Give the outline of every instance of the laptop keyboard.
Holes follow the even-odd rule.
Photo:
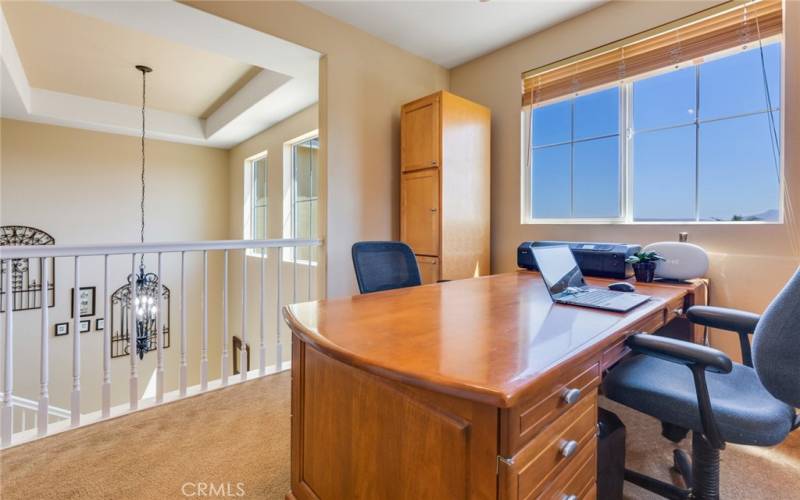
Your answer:
[[[578,302],[584,304],[597,305],[606,302],[619,296],[619,292],[600,290],[576,295],[572,300],[574,302]]]

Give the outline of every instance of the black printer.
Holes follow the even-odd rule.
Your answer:
[[[639,245],[616,243],[579,242],[557,241],[536,241],[532,242],[523,242],[517,249],[517,262],[519,267],[530,270],[538,270],[531,248],[537,246],[567,245],[571,249],[581,271],[586,276],[590,276],[623,279],[633,276],[633,270],[631,265],[625,262],[626,258],[641,250]]]

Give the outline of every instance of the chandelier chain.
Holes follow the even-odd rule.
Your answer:
[[[146,133],[145,122],[146,90],[146,72],[142,71],[143,84],[142,87],[142,111],[141,109],[142,121],[141,148],[141,191],[140,210],[141,214],[140,237],[140,242],[144,244],[145,218],[145,197],[146,193],[145,188],[145,136]]]

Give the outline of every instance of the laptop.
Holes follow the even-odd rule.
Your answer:
[[[532,249],[537,265],[553,301],[557,303],[588,307],[618,312],[626,312],[649,300],[649,296],[635,293],[614,291],[603,288],[588,286],[569,247],[565,245],[534,247]]]

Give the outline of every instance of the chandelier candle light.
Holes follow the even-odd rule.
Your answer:
[[[153,349],[153,340],[157,342],[158,328],[157,319],[159,303],[158,299],[161,288],[160,280],[158,274],[145,272],[144,253],[140,257],[139,272],[128,277],[129,287],[135,287],[135,292],[128,294],[128,305],[133,296],[133,306],[135,314],[136,355],[142,360],[145,353]],[[145,166],[146,162],[145,147],[146,75],[153,69],[143,65],[137,65],[136,69],[142,73],[142,110],[141,149],[141,193],[140,210],[141,214],[140,235],[140,242],[144,244],[145,216]],[[132,343],[129,339],[129,349],[132,349]]]

